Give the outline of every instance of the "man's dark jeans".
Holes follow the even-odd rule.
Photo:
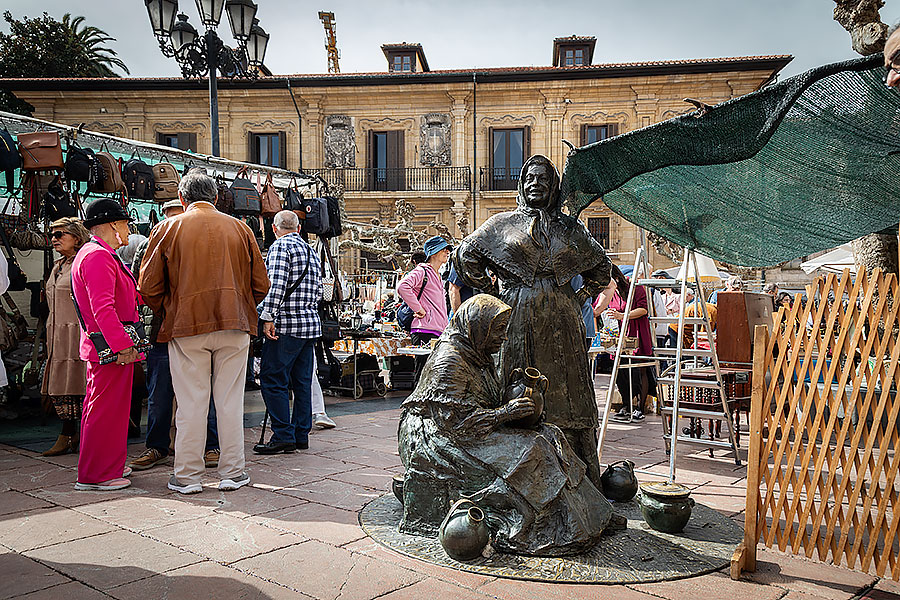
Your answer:
[[[168,455],[170,444],[170,430],[172,418],[174,393],[169,363],[168,348],[166,343],[154,343],[146,355],[147,363],[148,410],[148,421],[146,447],[156,449],[164,455]],[[214,402],[211,397],[208,419],[206,450],[218,449],[219,445],[218,441],[215,408]]]
[[[263,399],[270,415],[272,432],[271,442],[304,444],[308,443],[308,435],[312,425],[311,395],[312,373],[315,339],[303,339],[283,334],[276,340],[266,339],[263,345],[261,358],[260,385]],[[293,414],[291,414],[291,390],[293,390]]]

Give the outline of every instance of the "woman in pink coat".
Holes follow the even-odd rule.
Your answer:
[[[130,218],[121,205],[113,199],[100,198],[87,207],[84,223],[94,237],[78,251],[72,266],[72,287],[77,309],[83,321],[80,345],[80,356],[87,364],[86,373],[87,383],[82,415],[80,449],[76,490],[115,490],[130,486],[125,470],[128,424],[134,363],[141,358],[122,323],[139,321],[137,308],[139,298],[134,277],[115,253],[115,249],[127,244]],[[114,362],[102,365],[88,334],[100,332],[116,358]]]

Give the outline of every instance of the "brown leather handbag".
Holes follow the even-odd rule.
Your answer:
[[[282,210],[281,199],[277,192],[273,183],[271,173],[268,173],[260,194],[261,209],[260,213],[264,218],[273,217]]]
[[[96,186],[91,191],[103,193],[113,193],[124,192],[126,189],[124,181],[122,177],[120,161],[108,152],[104,151],[94,153],[101,166],[103,175],[102,180],[97,182]]]
[[[17,135],[19,151],[23,160],[22,169],[28,171],[64,170],[64,163],[59,133],[55,131],[39,131],[31,133],[25,133]]]

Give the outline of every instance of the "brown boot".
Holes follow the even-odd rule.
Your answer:
[[[73,441],[72,436],[59,435],[57,440],[53,447],[41,454],[44,456],[56,456],[66,454],[72,451],[73,445]]]

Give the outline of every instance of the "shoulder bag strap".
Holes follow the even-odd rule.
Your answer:
[[[427,271],[424,267],[422,268],[424,277],[419,291],[417,294],[417,300],[420,300],[422,295],[424,291],[425,286],[427,285],[428,277]]]
[[[281,303],[279,306],[279,310],[287,300],[289,296],[293,293],[302,281],[306,276],[309,270],[311,253],[304,249],[307,253],[307,258],[306,265],[303,271],[298,279],[286,289],[285,295],[284,295]],[[312,258],[316,258],[313,255]]]
[[[343,301],[342,288],[340,284],[340,278],[337,266],[331,253],[329,244],[327,239],[319,236],[320,241],[324,247],[325,253],[334,278],[334,284],[333,282],[334,290],[333,301],[339,303]]]

